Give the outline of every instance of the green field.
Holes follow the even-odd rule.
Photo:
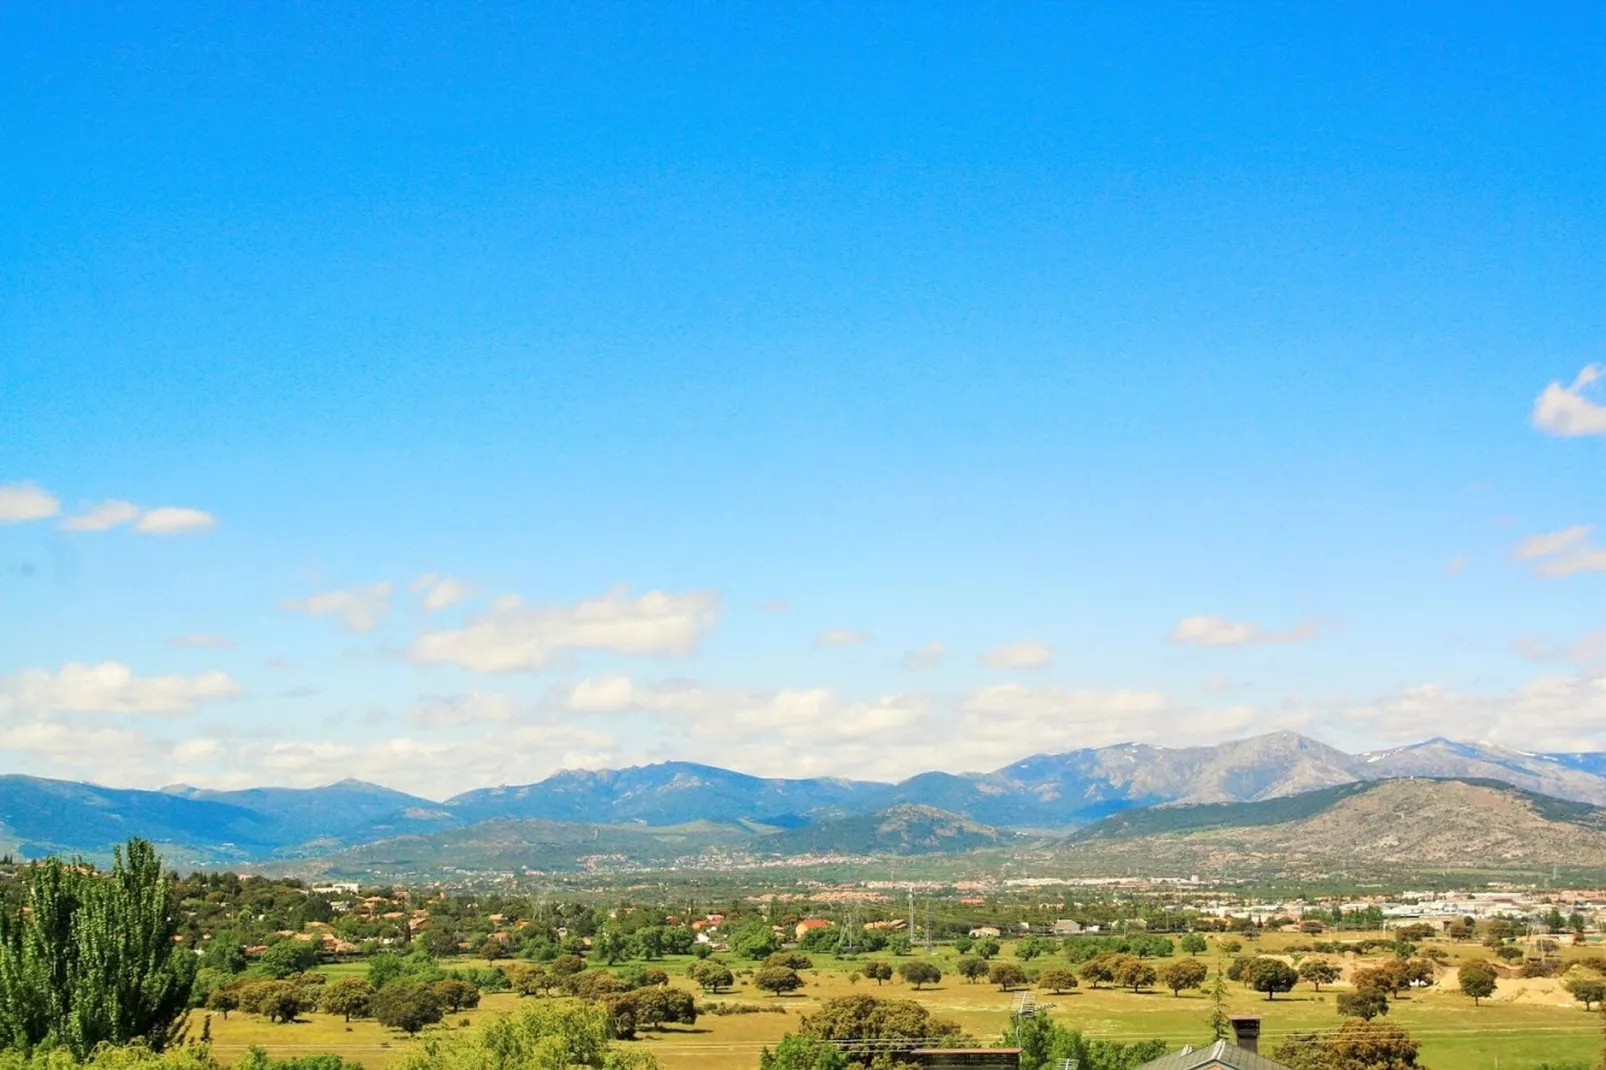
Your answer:
[[[1554,980],[1502,981],[1495,997],[1477,1008],[1450,985],[1441,985],[1396,1001],[1388,1018],[1422,1041],[1424,1064],[1434,1070],[1531,1070],[1543,1062],[1595,1060],[1602,1048],[1602,1015],[1583,1011]],[[804,973],[809,985],[801,994],[775,999],[742,984],[716,1000],[783,1005],[788,1014],[704,1015],[694,1027],[673,1027],[632,1042],[654,1052],[664,1070],[752,1070],[761,1050],[790,1030],[825,997],[855,992],[918,999],[938,1013],[955,1019],[982,1042],[995,1042],[1007,1024],[1015,995],[953,977],[917,993],[900,983],[849,982],[853,963],[815,955],[817,969]],[[1037,994],[1058,1021],[1091,1035],[1122,1039],[1163,1038],[1176,1045],[1207,1040],[1208,1000],[1194,992],[1175,999],[1168,991],[1134,993],[1084,988],[1059,996]],[[276,1025],[237,1012],[226,1023],[214,1015],[211,1032],[219,1057],[229,1061],[254,1044],[280,1056],[322,1052],[338,1053],[382,1069],[412,1040],[365,1020],[349,1023],[317,1013],[291,1025]],[[1268,1051],[1289,1032],[1332,1028],[1338,1021],[1331,989],[1315,995],[1306,984],[1274,1001],[1230,984],[1231,1012],[1263,1016],[1262,1051]],[[486,1014],[514,1007],[517,996],[488,995],[480,1008],[451,1018],[436,1029],[455,1029]],[[956,957],[952,949],[939,949],[933,958],[947,968]],[[1291,941],[1269,936],[1262,948],[1271,953]],[[690,960],[671,960],[666,967],[677,975]],[[1480,954],[1477,948],[1451,948],[1458,956]],[[349,964],[328,972],[361,970],[360,964]],[[673,983],[689,987],[678,975]]]

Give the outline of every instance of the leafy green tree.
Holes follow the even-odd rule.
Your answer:
[[[214,969],[230,975],[243,972],[249,965],[243,949],[244,943],[236,933],[223,931],[212,933],[212,939],[207,941],[199,962],[200,967]]]
[[[416,981],[395,981],[376,992],[371,1001],[371,1013],[382,1025],[414,1035],[426,1026],[440,1021],[444,1015],[444,1009],[439,998],[430,984]]]
[[[880,960],[870,960],[865,963],[862,971],[864,976],[877,982],[878,986],[884,982],[891,979],[893,975],[893,970],[890,964]]]
[[[49,1041],[82,1058],[100,1044],[125,1044],[139,1037],[157,1051],[173,1038],[189,1005],[196,967],[194,954],[176,942],[179,926],[172,878],[162,872],[160,859],[149,842],[133,839],[115,852],[112,870],[101,874],[54,858],[28,867],[21,875],[24,911],[0,910],[0,1046],[29,1049]]]
[[[953,940],[953,945],[956,951],[961,955],[967,954],[971,951],[973,944],[972,938],[967,934],[962,933]]]
[[[1487,964],[1479,961],[1463,963],[1458,970],[1460,991],[1464,994],[1473,998],[1476,1007],[1482,999],[1491,996],[1497,988],[1497,976]]]
[[[1321,985],[1335,983],[1341,977],[1341,968],[1335,963],[1325,959],[1311,958],[1299,963],[1298,976],[1313,985],[1315,991],[1320,992]]]
[[[915,1000],[891,1000],[869,995],[851,995],[823,1000],[817,1012],[801,1019],[800,1030],[803,1034],[838,1044],[850,1062],[870,1063],[876,1055],[895,1048],[897,1041],[911,1041],[910,1047],[942,1046],[947,1039],[959,1037],[961,1031],[957,1022],[933,1016],[925,1004]]]
[[[1208,942],[1202,935],[1190,933],[1181,938],[1179,945],[1181,950],[1190,955],[1197,955],[1208,950]]]
[[[1132,956],[1118,956],[1113,968],[1113,979],[1119,986],[1132,988],[1134,994],[1144,987],[1154,984],[1157,978],[1157,972],[1155,968]]]
[[[310,941],[283,939],[267,947],[259,956],[258,966],[266,976],[278,980],[312,969],[318,962],[318,948]]]
[[[1368,1021],[1387,1014],[1389,1010],[1389,999],[1387,993],[1377,988],[1369,987],[1340,993],[1336,1002],[1338,1015]]]
[[[446,979],[435,983],[433,987],[435,994],[442,1004],[447,1013],[456,1013],[464,1009],[478,1007],[482,995],[478,988],[464,980]]]
[[[1591,1004],[1606,1001],[1606,981],[1586,978],[1576,978],[1566,982],[1565,986],[1573,997],[1583,1003],[1587,1012],[1591,1009]]]
[[[773,953],[764,959],[764,966],[781,966],[797,970],[813,969],[814,963],[808,955],[795,951],[782,950]]]
[[[1298,975],[1294,968],[1279,959],[1271,958],[1262,958],[1257,960],[1251,968],[1249,974],[1250,985],[1254,990],[1266,993],[1268,1001],[1274,999],[1276,992],[1290,992],[1298,982]]]
[[[730,938],[730,946],[733,953],[750,960],[761,961],[780,949],[781,942],[767,923],[757,921],[741,928]]]
[[[989,971],[989,981],[999,987],[1003,992],[1029,984],[1029,979],[1024,969],[1020,965],[1010,962],[999,962],[992,965]]]
[[[1074,973],[1070,969],[1059,967],[1051,967],[1042,971],[1038,978],[1038,986],[1043,989],[1047,989],[1055,994],[1059,994],[1078,987],[1078,982]]]
[[[712,959],[695,962],[687,971],[687,977],[707,992],[715,993],[734,984],[734,977],[730,969],[722,963]]]
[[[347,1023],[354,1017],[366,1017],[375,991],[365,978],[357,977],[343,977],[326,986],[319,1003],[319,1008],[323,1013],[342,1016]]]
[[[795,991],[805,985],[798,972],[786,966],[769,966],[758,970],[754,977],[755,986],[777,996],[787,992]]]
[[[1131,1070],[1163,1055],[1169,1046],[1162,1040],[1123,1042],[1086,1038],[1080,1032],[1062,1027],[1048,1014],[1022,1017],[1012,1016],[1001,1038],[1003,1045],[1011,1047],[1020,1046],[1020,1070],[1050,1070],[1070,1063],[1084,1070]]]
[[[905,956],[912,953],[913,945],[910,936],[904,933],[895,933],[888,939],[888,949],[894,956]]]
[[[1351,1018],[1332,1033],[1295,1035],[1272,1050],[1272,1058],[1294,1070],[1416,1070],[1419,1045],[1400,1027]]]
[[[972,947],[973,953],[984,959],[989,960],[998,955],[1001,949],[999,941],[995,938],[988,936],[978,939]]]
[[[403,958],[392,951],[381,950],[369,955],[366,976],[370,986],[376,991],[382,990],[391,983],[404,977],[408,971]]]
[[[1199,989],[1208,978],[1208,969],[1205,964],[1194,958],[1187,958],[1167,964],[1157,970],[1157,978],[1160,984],[1173,991],[1174,998],[1180,996],[1180,991],[1186,989]]]
[[[614,965],[628,957],[628,944],[624,935],[611,926],[600,930],[593,936],[592,953],[595,958],[609,965]]]
[[[973,983],[986,976],[988,972],[988,963],[983,959],[976,956],[964,956],[957,961],[956,968],[960,975],[965,978],[967,982]]]
[[[229,988],[218,988],[209,993],[204,1006],[209,1010],[221,1013],[226,1022],[230,1012],[239,1008],[240,1004],[238,993]]]
[[[939,967],[934,963],[923,960],[913,960],[899,965],[898,971],[906,983],[911,984],[917,992],[923,984],[936,984],[941,981],[942,973]]]
[[[848,1059],[836,1045],[810,1036],[788,1033],[779,1042],[773,1052],[767,1046],[760,1054],[759,1070],[848,1070]]]

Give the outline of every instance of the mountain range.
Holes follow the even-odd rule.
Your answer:
[[[945,814],[932,826],[968,830],[951,844],[984,841],[998,830],[1071,830],[1140,808],[1263,802],[1323,789],[1403,777],[1468,778],[1497,782],[1556,799],[1606,805],[1606,754],[1536,754],[1439,738],[1391,750],[1354,755],[1288,731],[1210,746],[1171,748],[1132,744],[1032,756],[989,773],[924,773],[896,783],[819,778],[773,780],[689,762],[668,762],[616,770],[561,772],[536,783],[475,790],[438,802],[353,780],[311,789],[267,788],[215,792],[181,785],[151,792],[19,776],[0,776],[0,848],[25,856],[53,853],[101,855],[131,834],[161,843],[175,863],[202,864],[317,858],[384,841],[478,828],[488,822],[570,824],[592,828],[670,828],[706,824],[791,833],[800,853],[821,849],[833,833],[845,842],[876,842],[864,832],[887,821],[853,822],[910,806]]]

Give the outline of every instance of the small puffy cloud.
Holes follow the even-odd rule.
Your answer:
[[[450,576],[444,576],[434,573],[427,573],[414,580],[410,587],[411,592],[423,594],[422,603],[425,609],[432,612],[444,609],[458,603],[471,594],[473,589],[462,581]]]
[[[514,704],[507,694],[476,692],[456,697],[431,700],[410,711],[407,717],[408,724],[425,727],[456,727],[486,722],[505,723],[514,718]]]
[[[187,507],[163,506],[144,511],[134,523],[134,530],[141,533],[163,535],[205,531],[215,526],[216,518],[211,514],[201,510]]]
[[[616,712],[630,709],[635,701],[635,687],[627,676],[615,675],[581,680],[570,692],[565,703],[568,709],[579,712]]]
[[[720,615],[720,598],[711,592],[668,593],[654,590],[633,598],[624,587],[616,587],[600,597],[582,600],[570,606],[524,606],[518,598],[505,595],[494,602],[490,612],[458,628],[428,631],[419,636],[410,649],[411,659],[420,664],[454,664],[481,673],[511,672],[541,668],[567,650],[603,650],[624,653],[683,655],[694,650],[701,636],[714,628]]]
[[[946,653],[945,645],[940,641],[933,641],[905,654],[903,660],[904,668],[912,670],[921,670],[933,668],[940,664],[944,658]]]
[[[141,515],[139,507],[130,502],[119,500],[107,500],[95,506],[88,511],[66,519],[61,526],[67,530],[91,532],[102,531],[129,523]]]
[[[1536,398],[1532,413],[1532,423],[1539,430],[1558,437],[1576,437],[1606,434],[1606,406],[1591,396],[1599,393],[1598,385],[1606,373],[1600,364],[1591,364],[1581,370],[1570,385],[1564,386],[1558,381],[1552,381]]]
[[[181,765],[197,764],[215,761],[223,757],[225,753],[224,743],[214,738],[195,738],[182,741],[172,748],[171,757],[174,762]]]
[[[1581,546],[1587,541],[1592,525],[1580,524],[1556,531],[1529,536],[1520,541],[1512,552],[1517,560],[1534,560],[1568,552]]]
[[[352,588],[318,593],[299,599],[290,599],[280,604],[282,610],[300,612],[310,616],[338,616],[347,630],[354,632],[369,632],[374,630],[389,610],[393,585],[389,580]]]
[[[837,647],[857,645],[864,643],[868,639],[865,634],[857,630],[846,628],[831,628],[820,634],[816,639],[816,644],[822,646]]]
[[[1052,660],[1052,651],[1050,647],[1036,639],[1024,639],[997,647],[983,654],[981,660],[983,664],[991,667],[1017,669],[1046,667]]]
[[[178,636],[169,641],[171,646],[181,647],[211,649],[233,649],[236,645],[234,640],[226,636],[209,633],[190,633],[185,635]]]
[[[190,713],[201,703],[237,698],[245,690],[225,672],[209,672],[194,676],[170,675],[137,678],[128,665],[116,661],[97,664],[68,663],[55,673],[42,669],[32,669],[0,679],[0,716],[20,711],[152,715],[178,715]]]
[[[28,482],[0,485],[0,524],[10,524],[41,520],[57,515],[60,510],[60,503],[58,499],[35,484]]]
[[[1223,646],[1304,642],[1314,638],[1317,630],[1313,621],[1302,622],[1289,629],[1279,630],[1264,629],[1258,623],[1247,621],[1235,621],[1222,617],[1201,615],[1184,618],[1173,629],[1169,637],[1172,642],[1188,645]]]

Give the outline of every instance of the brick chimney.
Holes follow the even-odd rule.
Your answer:
[[[1258,1054],[1258,1041],[1261,1025],[1261,1019],[1257,1017],[1232,1017],[1230,1020],[1235,1033],[1235,1040],[1238,1047],[1249,1052]]]

